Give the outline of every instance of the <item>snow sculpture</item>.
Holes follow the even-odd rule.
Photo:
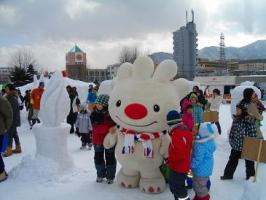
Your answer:
[[[159,193],[165,191],[165,180],[158,167],[163,163],[163,159],[167,157],[170,139],[166,131],[168,129],[167,120],[167,114],[171,111],[178,110],[179,102],[189,91],[189,84],[187,80],[181,79],[171,81],[175,76],[177,72],[177,67],[175,62],[170,60],[165,60],[159,65],[155,71],[153,61],[148,57],[140,57],[135,61],[133,65],[129,63],[125,63],[119,68],[117,77],[113,80],[109,103],[109,111],[112,118],[119,126],[113,134],[109,133],[106,137],[104,142],[105,148],[111,148],[116,144],[116,152],[117,158],[122,166],[118,174],[117,180],[119,185],[123,187],[130,188],[139,187],[143,192],[152,193]]]
[[[102,94],[106,94],[109,95],[112,89],[112,80],[107,80],[103,81],[100,85],[98,92],[98,95]]]
[[[33,77],[33,88],[37,88],[38,86],[38,79],[36,73]]]
[[[246,88],[250,88],[254,89],[254,90],[258,96],[260,100],[261,96],[261,92],[257,87],[253,86],[254,82],[251,82],[247,81],[242,83],[241,82],[240,86],[235,87],[231,92],[231,113],[233,116],[236,112],[236,107],[237,103],[239,103],[243,98],[243,92]]]
[[[70,104],[66,89],[65,88],[65,82],[61,73],[56,71],[52,77],[47,86],[45,86],[45,91],[42,97],[41,102],[41,106],[40,115],[42,123],[32,128],[35,134],[36,146],[36,156],[40,155],[51,159],[57,162],[59,167],[59,172],[63,172],[63,173],[72,169],[74,165],[72,159],[68,153],[67,144],[67,139],[69,127],[67,124],[63,123],[69,110],[69,104]]]

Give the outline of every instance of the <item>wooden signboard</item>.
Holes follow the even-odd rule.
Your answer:
[[[208,112],[204,112],[204,117],[203,115],[204,119],[204,122],[217,122],[219,119],[219,113],[216,111],[206,111]]]
[[[249,137],[245,137],[244,140],[243,148],[242,153],[242,158],[248,160],[254,161],[258,161],[258,155],[260,154],[259,162],[266,163],[266,141],[261,139],[253,138]]]
[[[247,160],[256,161],[256,170],[254,182],[256,182],[256,178],[258,173],[258,167],[259,163],[266,163],[266,141],[262,139],[253,138],[249,137],[245,137],[241,156],[242,158]]]

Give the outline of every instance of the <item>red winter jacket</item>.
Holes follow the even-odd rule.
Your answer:
[[[193,137],[191,133],[187,128],[186,126],[180,125],[176,127],[171,131],[171,142],[169,146],[168,153],[169,153],[168,162],[168,167],[172,170],[179,173],[188,173],[190,169],[191,156],[191,152],[193,140]]]
[[[93,129],[92,132],[92,140],[93,144],[98,145],[103,145],[103,142],[105,137],[109,132],[109,128],[110,128],[116,125],[115,124],[111,118],[108,112],[106,112],[103,117],[103,122],[101,123],[94,123],[92,122]]]
[[[186,125],[189,130],[193,130],[192,129],[194,126],[193,115],[191,113],[187,112],[186,111],[182,117],[182,121],[184,124],[185,125]]]

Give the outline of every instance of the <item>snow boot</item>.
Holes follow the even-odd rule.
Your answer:
[[[113,179],[107,179],[107,184],[113,184],[114,180],[113,182]]]
[[[190,200],[190,197],[188,196],[184,198],[177,198],[177,200]]]
[[[9,146],[8,145],[4,154],[4,157],[8,157],[12,155],[12,148]]]
[[[7,173],[4,171],[0,174],[0,182],[1,182],[5,181],[8,177]]]
[[[195,196],[194,200],[210,200],[210,195],[209,194],[203,197],[201,197]]]
[[[21,153],[22,152],[21,147],[21,145],[16,145],[16,147],[13,151],[12,149],[12,153]]]
[[[101,177],[97,177],[96,182],[98,183],[102,183],[103,182],[103,178]]]
[[[192,199],[195,200],[199,200],[199,197],[197,195]]]

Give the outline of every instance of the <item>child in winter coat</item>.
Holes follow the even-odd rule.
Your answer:
[[[86,105],[81,105],[79,114],[78,114],[75,126],[76,126],[76,132],[80,137],[81,135],[81,140],[82,144],[80,149],[85,149],[87,144],[90,151],[92,146],[91,139],[92,126],[90,118],[91,113],[87,110],[87,105],[85,104]]]
[[[179,113],[175,111],[173,111],[168,114],[167,118],[169,123],[167,124],[171,127],[170,131],[171,141],[168,151],[169,155],[167,165],[170,170],[169,177],[169,183],[170,189],[174,196],[176,200],[182,199],[185,200],[189,200],[189,198],[185,184],[188,172],[190,168],[191,152],[193,137],[190,131],[181,121]]]
[[[191,167],[193,174],[193,188],[195,192],[196,196],[195,196],[194,200],[209,200],[210,198],[208,186],[209,177],[212,175],[214,160],[213,154],[216,148],[214,141],[214,136],[218,131],[216,125],[208,122],[205,122],[200,124],[198,134],[196,135],[193,147],[192,154]]]
[[[199,124],[203,122],[203,110],[202,106],[198,103],[198,98],[195,94],[191,94],[190,99],[190,100],[192,107],[192,113],[194,124]]]
[[[238,160],[240,159],[242,151],[243,145],[243,141],[245,136],[250,137],[257,137],[255,119],[249,116],[248,113],[248,104],[247,104],[242,101],[236,106],[236,116],[234,116],[233,122],[229,136],[229,142],[232,149],[231,148],[231,153],[229,159],[229,160],[224,171],[224,175],[220,177],[223,180],[228,180],[233,179],[233,176],[238,164]],[[248,180],[250,177],[255,175],[254,161],[245,160],[246,168],[246,179]]]
[[[182,121],[184,125],[186,125],[189,130],[192,130],[194,126],[193,115],[192,116],[193,110],[193,108],[191,104],[187,105],[186,107],[184,107],[183,111],[184,109],[184,113],[182,117]]]
[[[107,177],[107,182],[108,184],[112,184],[115,177],[116,169],[116,164],[115,151],[114,147],[109,149],[105,149],[103,145],[103,142],[105,137],[108,133],[110,129],[112,130],[115,125],[110,116],[108,110],[108,103],[109,97],[108,95],[104,95],[100,94],[97,98],[95,102],[95,107],[91,114],[91,120],[93,129],[92,130],[93,136],[92,138],[95,152],[94,159],[95,165],[97,172],[97,177],[96,182],[101,183],[105,177],[106,179]]]

